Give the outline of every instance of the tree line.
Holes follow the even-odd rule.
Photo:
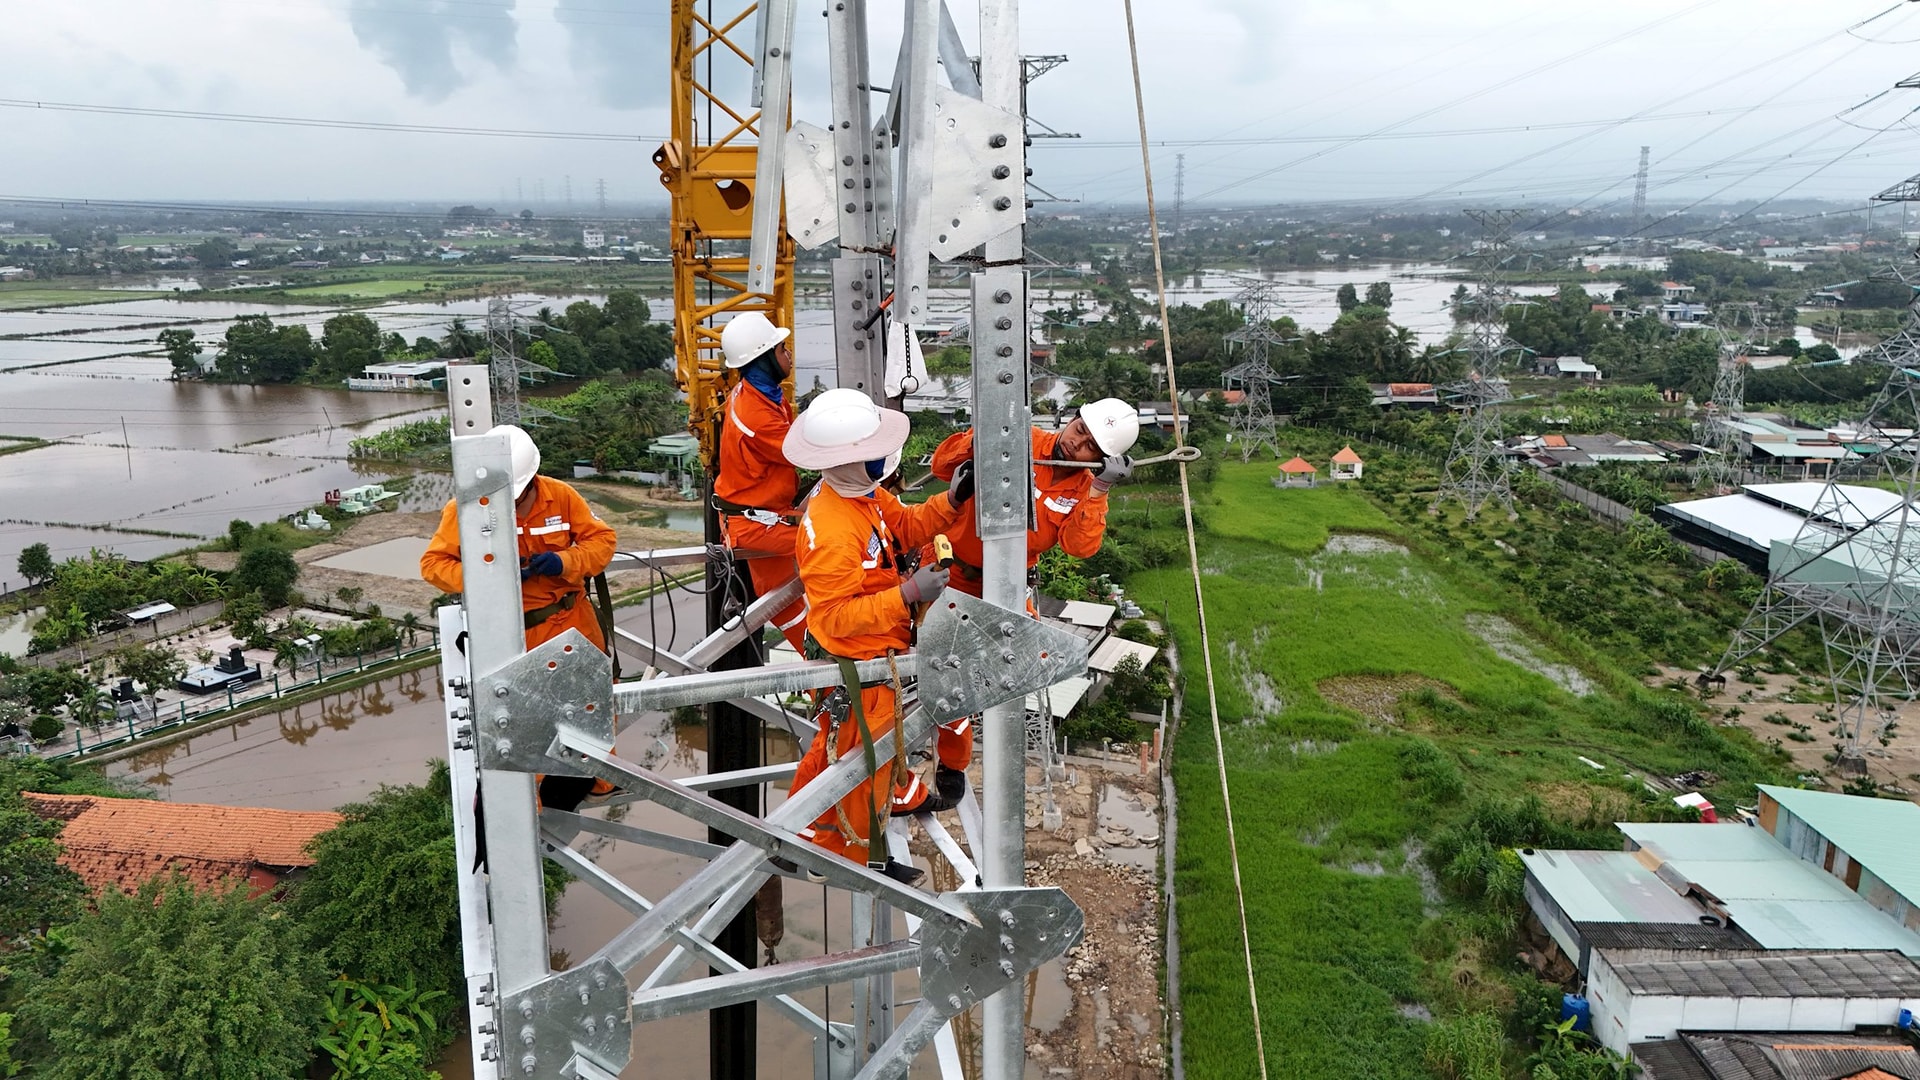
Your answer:
[[[304,324],[277,324],[265,313],[237,318],[215,346],[211,365],[201,362],[208,345],[189,328],[162,329],[156,339],[171,364],[174,377],[234,383],[335,385],[360,374],[368,365],[386,362],[469,359],[485,362],[492,356],[485,335],[463,318],[454,318],[441,338],[421,336],[410,343],[399,333],[382,333],[374,319],[363,313],[345,313],[326,320],[317,341]],[[518,344],[523,358],[559,377],[643,371],[660,367],[672,357],[672,328],[651,320],[646,299],[632,290],[613,290],[602,305],[582,299],[561,312],[545,307],[529,322],[518,327]]]

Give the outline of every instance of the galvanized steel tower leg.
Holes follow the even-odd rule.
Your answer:
[[[1032,510],[1027,277],[1024,268],[1024,229],[1017,228],[986,243],[987,270],[972,277],[975,415],[978,525],[983,542],[983,599],[1012,611],[1025,609],[1026,537]],[[1025,741],[1023,703],[1017,699],[987,709],[984,718],[984,767],[985,854],[981,866],[986,888],[1016,887],[1024,883]],[[982,0],[980,7],[980,83],[983,104],[1023,115],[1018,0]],[[1015,1080],[1025,1074],[1024,994],[1015,986],[986,1000],[983,1030],[983,1073],[990,1080]],[[997,133],[1019,148],[1015,177],[1024,176],[1024,124],[1011,132]]]

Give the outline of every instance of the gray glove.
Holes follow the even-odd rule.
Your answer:
[[[1127,455],[1105,456],[1100,470],[1094,478],[1093,486],[1096,491],[1103,492],[1114,485],[1129,478],[1133,470],[1132,459]]]
[[[948,584],[950,576],[950,570],[934,565],[919,567],[907,580],[900,583],[899,590],[904,600],[909,604],[928,602],[938,597]]]

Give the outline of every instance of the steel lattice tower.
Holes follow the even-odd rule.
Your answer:
[[[486,323],[486,338],[490,354],[489,369],[494,398],[493,412],[497,423],[517,425],[553,415],[545,411],[522,403],[520,393],[523,384],[531,383],[541,373],[552,374],[545,369],[526,360],[522,355],[522,346],[527,335],[524,321],[506,298],[497,297],[489,299]]]
[[[1452,448],[1443,470],[1442,482],[1429,509],[1433,514],[1450,498],[1465,505],[1467,521],[1473,520],[1487,504],[1497,502],[1513,515],[1510,464],[1503,445],[1501,420],[1497,407],[1513,397],[1502,372],[1508,354],[1520,347],[1506,335],[1503,318],[1508,299],[1503,280],[1506,260],[1511,256],[1511,229],[1521,210],[1469,211],[1484,233],[1477,252],[1481,265],[1481,274],[1463,346],[1469,357],[1469,370],[1463,379],[1439,388],[1461,412]]]
[[[1640,151],[1633,202],[1633,223],[1637,229],[1646,222],[1646,203],[1650,146],[1641,146]]]
[[[1741,473],[1740,460],[1744,447],[1740,431],[1732,425],[1744,409],[1744,388],[1754,344],[1765,340],[1765,329],[1758,316],[1757,306],[1752,304],[1724,304],[1716,317],[1716,330],[1720,339],[1720,359],[1711,400],[1695,429],[1696,441],[1712,452],[1700,455],[1694,470],[1695,484],[1720,495],[1734,489]]]
[[[1272,326],[1279,313],[1277,286],[1270,282],[1256,282],[1243,289],[1236,299],[1243,309],[1245,324],[1227,335],[1230,349],[1237,346],[1244,350],[1245,360],[1222,373],[1224,383],[1229,389],[1237,386],[1244,391],[1243,402],[1233,424],[1241,443],[1242,461],[1249,461],[1263,444],[1278,459],[1277,423],[1272,410],[1271,388],[1280,379],[1271,366],[1270,355],[1272,345],[1287,342]]]
[[[1849,441],[1864,453],[1833,469],[1794,540],[1773,545],[1768,585],[1714,672],[1728,671],[1801,624],[1818,628],[1833,689],[1838,772],[1862,776],[1868,740],[1887,738],[1900,702],[1913,700],[1920,688],[1920,538],[1913,535],[1920,526],[1920,444],[1914,432],[1920,399],[1920,298],[1917,292],[1903,329],[1854,362],[1886,369],[1884,386]]]

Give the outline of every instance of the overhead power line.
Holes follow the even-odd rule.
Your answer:
[[[596,132],[552,131],[399,123],[136,107],[24,99],[0,98],[0,107],[17,109],[192,120],[345,130],[359,130],[414,134],[433,134],[500,138],[642,143],[652,145],[664,141],[664,136]]]

